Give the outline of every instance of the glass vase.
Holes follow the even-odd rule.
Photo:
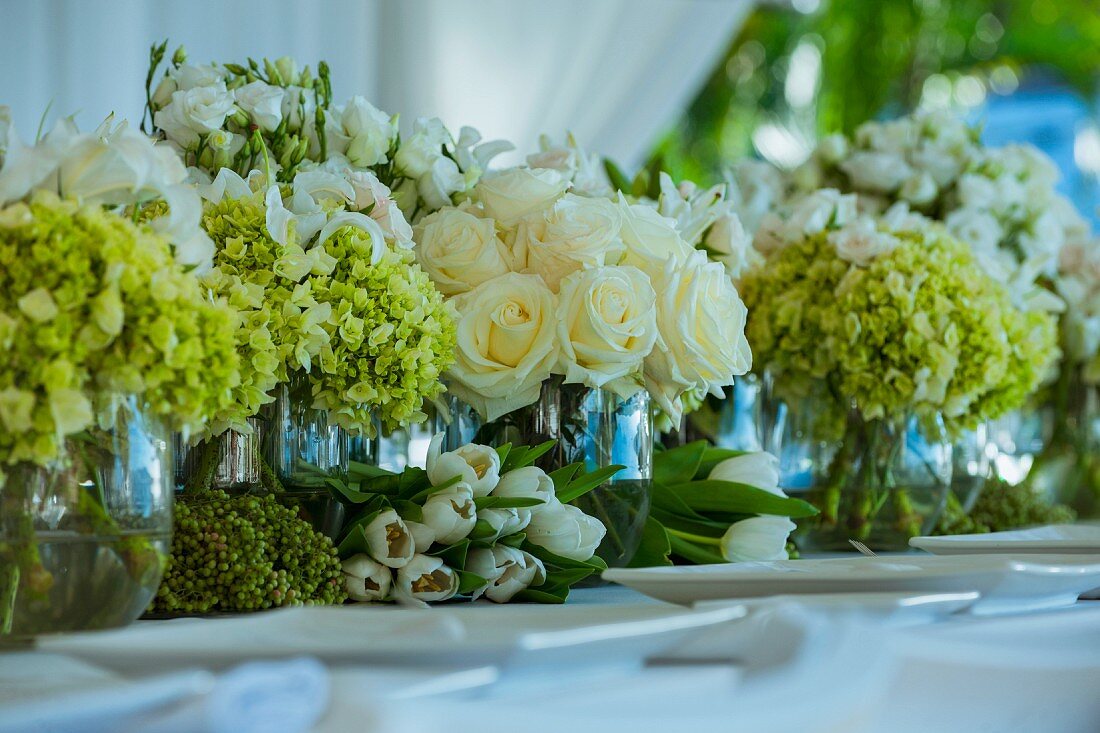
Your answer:
[[[149,417],[137,397],[118,397],[100,401],[113,406],[98,419],[97,426],[66,440],[64,458],[49,468],[24,463],[8,467],[0,491],[0,637],[122,627],[142,615],[160,584],[170,542],[174,488],[171,436],[160,422]]]
[[[850,540],[858,540],[877,552],[907,550],[909,538],[932,531],[944,506],[952,480],[952,449],[941,418],[866,419],[856,410],[838,409],[819,400],[806,399],[793,404],[776,403],[766,448],[779,457],[781,483],[788,493],[811,501],[821,512],[815,517],[799,521],[795,540],[801,552],[852,551]]]
[[[1035,491],[1051,503],[1066,504],[1075,510],[1081,519],[1092,519],[1100,517],[1100,462],[1097,458],[1097,451],[1100,446],[1100,434],[1098,430],[1100,418],[1100,397],[1097,386],[1084,379],[1081,366],[1065,365],[1059,378],[1049,391],[1049,401],[1042,407],[1041,414],[1045,415],[1049,436],[1035,457],[1027,479]]]
[[[957,436],[952,443],[952,469],[951,488],[960,508],[965,512],[969,513],[992,477],[992,468],[996,450],[988,438],[988,425],[983,423],[972,430],[968,430]]]
[[[262,455],[262,444],[265,422],[258,418],[250,418],[247,422],[252,431],[245,433],[228,430],[219,435],[191,445],[177,433],[175,437],[175,478],[177,491],[214,489],[234,493],[254,490],[262,486],[265,468]]]
[[[559,376],[543,382],[539,401],[484,424],[472,408],[456,400],[446,432],[445,449],[451,450],[470,442],[496,446],[508,443],[515,445],[536,445],[551,439],[557,441],[553,449],[539,459],[538,465],[548,472],[577,461],[590,471],[612,465],[625,466],[609,480],[573,503],[605,524],[608,532],[596,553],[611,567],[625,566],[637,551],[649,512],[653,461],[653,420],[648,393],[643,389],[625,398],[609,390],[563,383]]]
[[[764,395],[762,380],[759,376],[750,373],[736,377],[727,397],[722,400],[718,415],[718,421],[714,442],[718,447],[744,451],[763,451],[763,432],[767,429],[763,419]]]

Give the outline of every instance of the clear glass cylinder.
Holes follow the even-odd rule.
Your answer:
[[[444,450],[451,450],[470,442],[496,446],[508,443],[515,445],[536,445],[551,439],[557,441],[554,449],[541,457],[538,465],[548,472],[578,461],[589,471],[612,465],[625,466],[608,481],[574,503],[587,513],[601,520],[607,529],[607,534],[596,553],[612,567],[627,565],[637,550],[649,512],[652,475],[654,430],[649,394],[643,389],[625,398],[610,390],[563,383],[559,376],[544,381],[538,402],[484,424],[472,408],[456,400],[446,432]]]
[[[175,434],[175,476],[177,490],[213,489],[231,492],[248,491],[261,487],[263,468],[262,444],[265,421],[258,418],[249,418],[248,423],[252,432],[243,433],[229,430],[219,435],[191,445],[179,434]]]
[[[750,373],[736,377],[728,396],[722,401],[718,414],[718,423],[714,442],[718,447],[745,451],[763,451],[763,432],[766,428],[763,418],[764,392],[763,380],[755,374]]]
[[[842,410],[813,398],[790,404],[775,402],[766,448],[780,459],[781,484],[789,494],[811,501],[821,512],[815,517],[799,521],[795,539],[801,551],[852,551],[849,540],[861,541],[875,551],[906,551],[909,538],[931,532],[945,505],[952,478],[952,446],[940,417],[865,420],[857,410]]]
[[[952,446],[952,476],[951,483],[952,491],[963,511],[970,512],[988,483],[992,477],[993,460],[996,454],[996,448],[990,443],[988,425],[983,423],[972,430],[965,431],[954,439]]]
[[[25,463],[8,467],[0,493],[0,633],[19,636],[68,631],[123,627],[144,613],[159,586],[170,543],[174,486],[171,436],[161,423],[147,415],[137,397],[119,397],[109,401],[116,407],[94,427],[65,441],[66,458],[50,469]]]
[[[347,431],[336,423],[327,411],[312,407],[313,400],[308,377],[297,373],[289,383],[280,385],[276,390],[276,400],[264,408],[268,425],[264,453],[277,479],[287,491],[325,489],[328,478],[346,481],[349,456],[349,437]]]

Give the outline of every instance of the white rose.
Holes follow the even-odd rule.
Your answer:
[[[594,199],[567,194],[548,209],[525,220],[519,228],[513,246],[513,255],[520,262],[526,263],[526,272],[540,275],[550,288],[556,292],[563,277],[578,270],[617,263],[623,251],[623,243],[619,237],[622,221],[618,208],[607,199]]]
[[[913,205],[919,207],[926,206],[934,201],[938,193],[938,187],[930,175],[926,173],[918,173],[907,179],[902,185],[899,191],[899,197]]]
[[[575,506],[560,503],[555,498],[548,506],[533,514],[531,521],[527,528],[527,540],[533,544],[543,548],[554,554],[574,560],[585,561],[592,557],[606,533],[606,529],[600,521],[586,514]]]
[[[990,213],[979,209],[971,208],[962,208],[948,214],[945,223],[949,231],[961,240],[977,250],[986,251],[993,251],[997,248],[1004,234],[1002,227]]]
[[[353,600],[362,602],[381,601],[387,599],[392,583],[392,571],[387,567],[375,561],[365,554],[358,554],[342,561],[342,570],[348,595]]]
[[[748,518],[732,524],[721,539],[721,549],[723,557],[730,562],[773,562],[788,559],[786,544],[790,534],[796,527],[789,518],[778,516],[758,516]]]
[[[637,373],[643,361],[653,348],[657,335],[656,311],[654,306],[656,295],[647,275],[635,267],[602,267],[574,273],[562,281],[558,310],[558,336],[561,347],[560,364],[565,373],[565,383],[581,383],[591,387],[598,387]]]
[[[475,194],[489,216],[495,219],[505,226],[512,226],[522,218],[547,209],[562,195],[568,186],[568,180],[559,172],[552,169],[533,169],[516,167],[484,175],[475,189]]]
[[[429,495],[423,506],[423,524],[427,525],[434,533],[435,541],[443,545],[451,545],[468,536],[476,524],[477,518],[474,503],[474,495],[472,486],[465,482],[460,482],[452,486]],[[445,470],[439,466],[440,458],[445,460],[445,456],[436,459],[436,471],[441,472]]]
[[[857,221],[841,229],[828,233],[828,241],[834,246],[839,258],[865,268],[878,256],[892,252],[900,243],[897,238],[887,233],[878,231],[876,224],[873,220],[865,218]]]
[[[657,323],[660,336],[655,347],[645,362],[644,374],[647,388],[663,411],[678,425],[682,415],[681,394],[690,389],[705,390],[719,395],[722,387],[733,383],[733,376],[746,373],[751,366],[752,355],[744,333],[747,310],[722,265],[708,261],[704,253],[696,252],[685,264],[678,266],[671,264],[654,284],[657,294]]]
[[[881,193],[890,193],[896,190],[902,182],[912,175],[912,170],[901,156],[891,153],[859,151],[853,154],[839,166],[849,177],[853,186],[858,189]]]
[[[276,129],[282,120],[282,109],[284,94],[283,89],[258,80],[235,89],[233,93],[237,106],[252,117],[253,122],[265,131],[272,131]]]
[[[744,484],[758,488],[781,497],[787,496],[779,486],[778,458],[768,452],[752,452],[726,459],[716,465],[708,476],[708,480],[718,480]]]
[[[542,382],[547,379],[558,359],[558,348],[555,330],[556,298],[539,276],[510,273],[481,284],[471,291],[455,297],[452,301],[458,313],[456,359],[448,374],[451,381],[449,390],[476,409],[485,420],[493,420],[501,415],[534,402],[538,399]]]
[[[499,479],[500,463],[499,454],[491,447],[472,443],[464,445],[453,451],[441,452],[443,433],[439,433],[432,438],[426,460],[426,471],[429,479],[433,486],[442,485],[460,476],[460,482],[466,484],[474,497],[487,496],[496,486]]]
[[[449,296],[466,292],[486,281],[508,273],[507,254],[504,244],[496,235],[495,221],[479,218],[459,209],[447,208],[429,215],[419,222],[414,230],[415,252],[418,261],[441,292]]]
[[[397,133],[396,125],[387,114],[376,108],[361,96],[354,96],[347,102],[340,116],[341,124],[344,134],[350,139],[345,154],[353,165],[361,167],[368,167],[387,162],[388,153]]]
[[[662,216],[650,206],[628,204],[620,193],[620,208],[623,220],[622,238],[627,250],[621,263],[637,267],[651,276],[663,270],[670,258],[677,262],[684,262],[694,250],[681,236],[677,230],[675,220]]]
[[[435,602],[447,600],[455,596],[458,591],[459,581],[457,573],[439,558],[417,553],[406,565],[398,569],[394,594],[397,598],[426,602]]]
[[[222,127],[226,118],[234,109],[234,100],[223,82],[215,85],[196,87],[186,91],[177,91],[173,93],[169,104],[155,113],[154,124],[165,132],[169,139],[186,149],[192,149],[197,143],[200,135],[208,134]]]
[[[503,545],[498,545],[491,548],[471,550],[467,558],[465,570],[486,579],[488,583],[485,587],[474,594],[475,599],[483,594],[488,599],[497,603],[506,603],[518,593],[528,587],[542,585],[546,580],[546,571],[542,562],[530,554],[518,549]]]

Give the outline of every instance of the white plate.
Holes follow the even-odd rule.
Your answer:
[[[976,534],[916,537],[910,540],[910,546],[939,555],[1020,553],[1037,554],[1089,554],[1100,555],[1100,525],[1062,524],[1018,530]]]
[[[289,609],[237,616],[140,622],[121,630],[40,637],[36,644],[42,650],[67,654],[123,672],[186,667],[223,668],[244,660],[310,655],[331,663],[401,666],[471,667],[489,665],[523,666],[567,662],[574,665],[640,664],[648,656],[662,652],[703,627],[743,617],[747,611],[742,607],[691,610],[648,603],[623,607],[502,605],[477,603],[423,610],[370,605]]]
[[[829,613],[857,613],[874,617],[891,626],[917,625],[940,620],[973,607],[981,595],[975,591],[960,592],[920,594],[903,592],[833,593],[771,596],[764,598],[748,598],[737,600],[721,600],[703,601],[693,604],[696,609],[715,608],[723,604],[741,603],[745,605],[751,615],[760,609],[790,603]]]
[[[1080,594],[1100,586],[1100,562],[1091,562],[1084,556],[1025,555],[1021,556],[983,555],[942,557],[921,555],[792,560],[778,562],[607,570],[602,577],[663,600],[685,604],[698,601],[798,594],[889,592],[936,593],[978,591],[982,598],[972,607],[975,614],[1032,610],[1072,604]]]

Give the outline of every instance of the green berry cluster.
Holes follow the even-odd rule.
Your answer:
[[[1026,482],[1016,485],[998,481],[988,484],[969,513],[964,512],[954,496],[950,496],[946,510],[933,533],[938,535],[986,533],[1039,525],[1075,522],[1076,514],[1070,507],[1060,504],[1050,504]]]
[[[150,609],[154,613],[193,613],[250,611],[285,606],[339,604],[347,598],[336,548],[328,538],[312,529],[294,510],[281,505],[273,495],[231,495],[216,491],[181,496],[175,509],[174,534],[166,574]]]

